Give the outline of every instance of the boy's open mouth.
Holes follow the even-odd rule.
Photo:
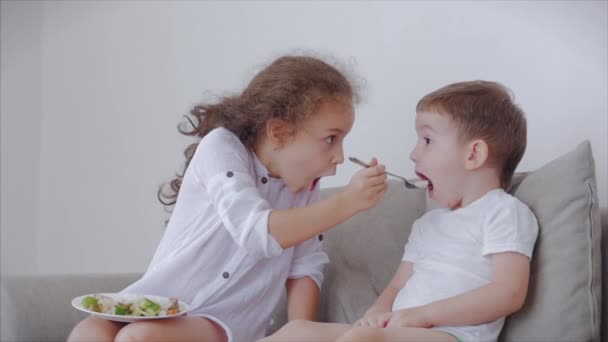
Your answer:
[[[310,191],[314,190],[321,178],[322,177],[317,177],[319,178],[314,179],[312,183],[311,184]]]
[[[415,173],[420,179],[425,180],[429,182],[427,189],[430,192],[428,193],[432,192],[433,188],[433,184],[431,180],[423,174],[419,172],[415,172]]]

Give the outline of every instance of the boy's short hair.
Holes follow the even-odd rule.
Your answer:
[[[501,170],[500,180],[502,188],[506,189],[510,185],[513,174],[525,151],[527,142],[527,125],[523,111],[513,101],[513,96],[509,89],[499,83],[479,80],[450,84],[426,95],[418,103],[416,107],[417,112],[432,111],[437,113],[450,115],[458,125],[460,138],[464,141],[469,141],[475,139],[483,139],[489,147],[488,162]]]

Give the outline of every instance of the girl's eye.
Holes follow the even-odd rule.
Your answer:
[[[329,144],[333,144],[334,140],[335,142],[336,137],[337,136],[333,135],[328,137],[324,140]]]
[[[426,144],[430,144],[430,139],[428,138],[423,138],[425,143]]]

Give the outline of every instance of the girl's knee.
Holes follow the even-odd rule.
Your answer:
[[[284,327],[288,327],[293,329],[306,328],[310,328],[313,323],[312,321],[301,319],[295,319],[297,320],[293,320],[286,323]]]
[[[284,341],[290,341],[294,340],[299,337],[298,340],[302,340],[302,336],[307,336],[309,331],[314,323],[310,321],[304,320],[293,320],[288,322],[272,335],[265,338],[259,342]]]
[[[340,342],[357,342],[378,341],[380,338],[377,328],[365,327],[355,327],[350,330],[337,341]]]
[[[150,341],[155,339],[154,333],[147,324],[140,324],[137,322],[126,326],[118,332],[115,338],[115,341],[127,341],[131,342],[142,341]]]
[[[72,330],[67,340],[68,342],[73,341],[75,342],[80,341],[113,341],[118,331],[122,328],[123,324],[118,323],[92,316],[90,316],[77,324]]]
[[[286,323],[280,330],[284,330],[293,333],[303,333],[308,331],[312,328],[315,323],[309,320],[297,319],[298,320],[293,320]]]
[[[227,340],[226,332],[220,326],[209,320],[196,317],[180,317],[160,320],[144,321],[139,321],[128,325],[121,329],[115,337],[115,341],[126,341],[130,342],[143,341],[149,342],[154,341],[201,341],[202,338],[205,341],[222,342]]]

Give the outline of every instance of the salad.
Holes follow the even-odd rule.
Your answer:
[[[171,298],[164,301],[154,301],[144,296],[133,296],[117,299],[107,296],[98,294],[86,296],[81,300],[82,307],[92,311],[100,313],[124,316],[151,317],[159,317],[171,315],[175,315],[180,313],[180,307],[177,298]]]

